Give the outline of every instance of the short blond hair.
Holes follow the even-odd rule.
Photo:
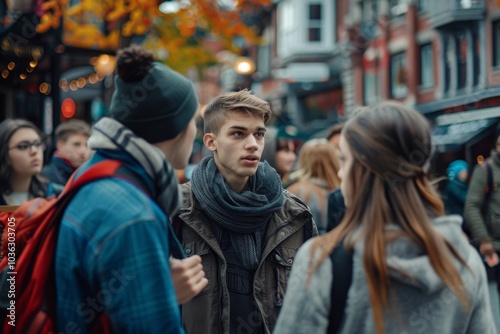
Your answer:
[[[90,127],[85,121],[73,119],[62,123],[55,130],[56,139],[64,142],[67,141],[70,136],[77,134],[85,135],[90,137],[91,131]]]
[[[218,133],[229,113],[236,112],[245,112],[254,116],[262,116],[265,124],[268,122],[272,115],[272,112],[269,103],[262,99],[252,94],[250,90],[245,89],[238,92],[230,92],[222,94],[211,100],[205,110],[204,117],[204,132],[218,134]]]

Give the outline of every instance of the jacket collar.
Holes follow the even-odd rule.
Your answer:
[[[55,151],[52,160],[53,161],[63,166],[67,169],[69,169],[73,171],[76,170],[76,167],[74,167],[70,160],[65,157],[58,151]]]
[[[264,246],[262,255],[263,260],[278,244],[303,227],[312,216],[307,207],[302,201],[285,190],[283,205],[281,209],[272,215],[269,221],[264,238]],[[213,229],[208,218],[203,212],[199,203],[193,195],[190,182],[182,184],[183,204],[179,212],[179,216],[184,222],[188,226],[192,229],[202,238],[222,257],[222,252],[214,234]]]

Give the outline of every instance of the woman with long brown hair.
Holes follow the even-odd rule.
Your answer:
[[[429,123],[421,114],[396,103],[387,102],[364,110],[347,122],[340,138],[341,167],[339,174],[347,208],[345,217],[337,228],[306,243],[296,254],[287,292],[276,328],[276,333],[495,333],[487,292],[487,284],[484,267],[478,254],[469,244],[461,230],[461,219],[457,216],[444,216],[444,206],[437,193],[429,183],[425,173],[432,149]],[[352,275],[346,289],[345,307],[341,311],[341,320],[337,329],[331,324],[340,314],[332,312],[339,303],[338,294],[332,293],[349,275],[344,267],[334,266],[336,256],[343,253],[352,263]]]

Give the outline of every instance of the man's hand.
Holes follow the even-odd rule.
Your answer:
[[[207,285],[208,281],[205,277],[201,261],[201,256],[195,255],[188,258],[181,260],[170,258],[171,274],[177,298],[179,304],[183,304],[189,301],[201,292]]]
[[[496,252],[495,251],[493,244],[491,241],[482,241],[480,244],[479,250],[480,254],[484,256],[489,256]]]

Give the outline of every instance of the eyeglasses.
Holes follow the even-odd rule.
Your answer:
[[[45,146],[43,142],[41,141],[35,141],[33,142],[22,142],[14,146],[9,148],[10,149],[16,149],[20,151],[26,151],[31,150],[32,146],[33,147],[38,150],[41,149],[45,149]]]

